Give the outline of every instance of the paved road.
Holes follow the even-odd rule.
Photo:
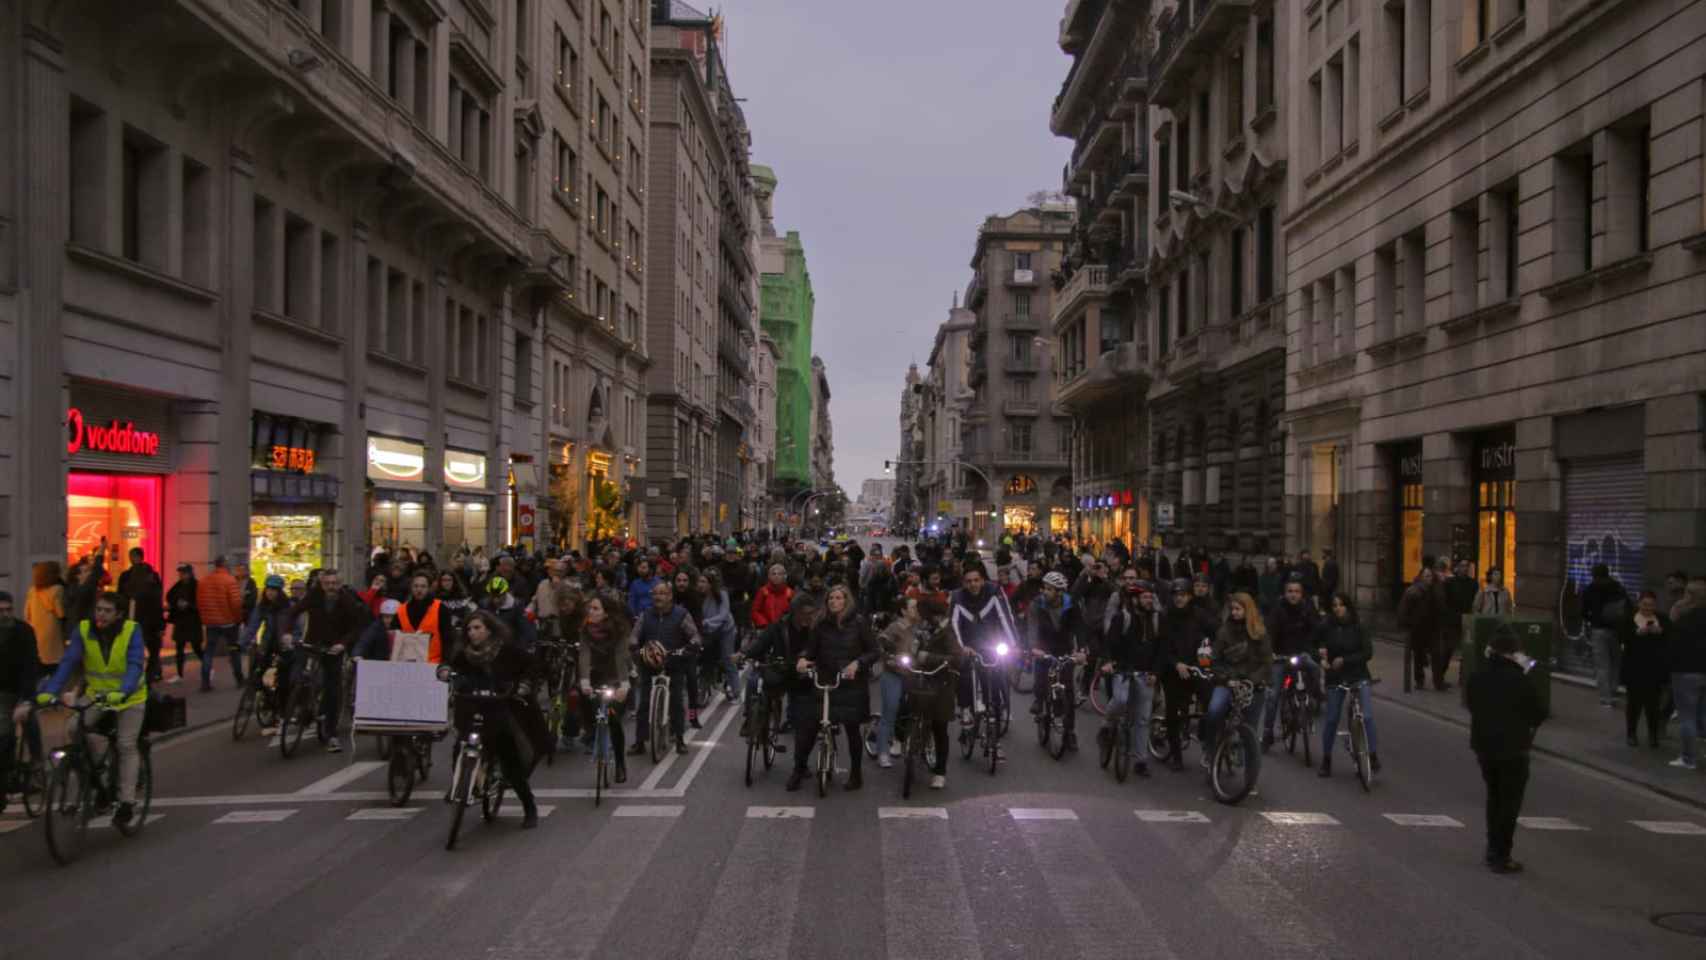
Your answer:
[[[898,771],[869,770],[862,793],[784,793],[782,768],[746,790],[729,706],[713,709],[689,757],[634,767],[626,794],[594,810],[585,760],[560,761],[536,778],[548,814],[537,832],[521,833],[513,819],[472,827],[455,853],[442,848],[449,813],[432,791],[401,813],[388,809],[369,746],[350,759],[309,750],[286,762],[254,737],[235,745],[222,727],[169,743],[158,752],[158,818],[135,840],[98,829],[83,862],[61,869],[48,860],[38,823],[0,818],[0,956],[495,958],[622,956],[759,958],[1237,956],[1702,956],[1706,941],[1655,928],[1652,914],[1706,910],[1706,813],[1548,759],[1537,759],[1526,814],[1557,819],[1520,831],[1517,854],[1531,866],[1524,877],[1494,877],[1479,867],[1481,789],[1461,729],[1382,701],[1377,707],[1387,773],[1368,796],[1346,775],[1322,783],[1296,759],[1271,754],[1258,795],[1236,809],[1212,803],[1198,770],[1116,785],[1087,752],[1056,764],[1018,724],[1010,737],[1011,761],[994,777],[952,760],[948,790],[899,800]],[[1444,819],[1441,826],[1407,825],[1405,814]],[[429,787],[444,789],[444,756]]]

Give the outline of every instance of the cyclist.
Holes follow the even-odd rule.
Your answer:
[[[637,710],[635,743],[630,752],[635,755],[646,754],[650,736],[663,733],[649,730],[649,708],[651,679],[660,672],[667,672],[670,678],[669,697],[669,723],[677,754],[685,754],[687,678],[701,642],[697,626],[685,608],[675,603],[673,587],[667,580],[656,580],[651,588],[652,604],[635,622],[630,635],[630,645],[639,649],[642,662]]]
[[[529,651],[533,650],[537,637],[537,631],[532,621],[526,614],[525,608],[511,591],[511,583],[506,577],[494,575],[485,584],[486,595],[480,608],[492,613],[508,627],[514,641]]]
[[[795,592],[788,586],[786,566],[780,563],[774,563],[768,568],[767,581],[756,593],[751,604],[751,622],[754,629],[760,631],[783,619],[789,612]]]
[[[453,616],[439,599],[432,597],[432,580],[426,572],[416,572],[411,579],[409,598],[396,613],[396,629],[403,634],[418,634],[426,636],[426,661],[436,664],[443,661],[447,639],[451,634]]]
[[[1005,594],[989,580],[982,562],[973,560],[969,563],[961,575],[961,587],[951,595],[950,626],[959,644],[965,649],[978,651],[985,660],[994,661],[996,645],[1003,642],[1014,648],[1017,642],[1017,632]],[[992,677],[987,687],[991,709],[1001,713],[1006,703],[1006,680],[1002,677]],[[969,670],[962,675],[959,694],[960,705],[968,714],[973,704],[971,674]]]
[[[1041,595],[1030,606],[1026,620],[1027,645],[1037,657],[1050,656],[1067,658],[1058,665],[1061,683],[1066,687],[1067,708],[1063,717],[1066,750],[1075,750],[1076,687],[1073,681],[1074,667],[1086,659],[1078,641],[1082,631],[1080,608],[1074,605],[1068,592],[1069,584],[1063,574],[1051,571],[1043,577]],[[1034,665],[1036,680],[1031,714],[1039,715],[1048,692],[1048,666],[1039,658]]]
[[[1163,675],[1169,745],[1168,767],[1175,771],[1182,770],[1182,740],[1192,701],[1196,699],[1206,700],[1209,693],[1207,686],[1188,672],[1191,664],[1207,668],[1212,661],[1212,647],[1216,626],[1206,622],[1192,603],[1189,581],[1181,578],[1173,581],[1168,608],[1159,618],[1161,662],[1172,665]]]
[[[267,576],[262,590],[244,628],[244,646],[253,650],[251,678],[263,677],[267,671],[278,663],[285,641],[289,636],[289,610],[291,603],[285,592],[285,580],[276,574]],[[276,692],[281,703],[286,701],[288,686],[280,670],[274,673]],[[271,736],[277,731],[275,726],[260,729],[261,736]]]
[[[1281,599],[1268,614],[1266,626],[1270,635],[1275,658],[1270,667],[1270,687],[1280,689],[1291,656],[1297,656],[1314,693],[1319,696],[1321,692],[1321,669],[1314,659],[1311,642],[1319,619],[1312,603],[1307,600],[1303,580],[1294,575],[1285,585]],[[1267,701],[1263,716],[1262,746],[1264,751],[1274,743],[1273,729],[1280,699],[1276,697]]]
[[[785,659],[793,663],[799,659],[808,635],[822,613],[814,597],[802,594],[794,597],[786,614],[759,633],[736,657],[740,660],[748,659],[761,663],[770,658]],[[809,700],[805,687],[795,671],[786,672],[765,668],[763,682],[771,716],[778,716],[782,706],[782,698],[787,692],[793,709],[800,710]],[[749,673],[746,688],[746,709],[740,734],[743,739],[750,736],[751,710],[759,676],[756,671]],[[776,752],[785,752],[785,745],[776,744]],[[780,565],[775,565],[771,571],[782,569]]]
[[[892,767],[892,757],[900,756],[900,744],[892,739],[905,687],[899,657],[910,655],[918,645],[918,634],[929,628],[919,611],[919,601],[914,598],[902,598],[899,616],[888,624],[878,637],[883,659],[883,669],[878,679],[881,698],[881,714],[876,735],[876,743],[879,766],[885,769]],[[876,553],[878,563],[882,562],[880,553]]]
[[[627,603],[630,615],[637,619],[643,615],[652,600],[654,588],[660,580],[652,574],[652,564],[647,559],[638,559],[634,565],[634,572],[627,584]],[[640,715],[645,715],[643,706]]]
[[[35,694],[41,668],[39,661],[35,634],[28,622],[16,618],[13,595],[0,590],[0,812],[4,812],[7,802],[7,788],[10,783],[15,737],[21,729],[27,736],[32,757],[40,759],[41,749],[39,729],[30,721],[30,700]]]
[[[845,734],[850,771],[845,787],[850,792],[862,787],[862,754],[860,725],[869,715],[869,688],[861,679],[880,658],[880,651],[866,619],[859,615],[851,588],[842,582],[827,589],[827,613],[811,630],[796,662],[796,669],[802,675],[816,671],[840,674],[843,683],[830,694],[830,721],[841,725]],[[808,774],[807,762],[818,735],[818,725],[802,718],[796,735],[796,754],[794,768],[786,784],[786,790],[797,791]]]
[[[511,694],[498,704],[485,705],[456,700],[456,727],[467,731],[477,708],[484,715],[486,731],[503,771],[504,782],[513,790],[523,807],[522,829],[533,829],[538,823],[536,802],[528,780],[535,758],[546,749],[549,739],[546,725],[530,695],[536,669],[532,649],[517,642],[503,621],[488,611],[477,611],[465,627],[463,641],[451,661],[451,666],[460,676],[457,681],[465,689],[489,689]]]
[[[1326,667],[1327,703],[1322,734],[1322,761],[1319,776],[1331,776],[1333,746],[1347,694],[1338,687],[1342,684],[1356,687],[1364,717],[1371,768],[1375,773],[1380,771],[1369,681],[1368,664],[1373,655],[1373,644],[1359,621],[1353,601],[1344,593],[1334,593],[1330,601],[1330,616],[1316,629],[1314,641],[1321,664]]]
[[[1253,598],[1249,594],[1240,592],[1229,598],[1226,621],[1219,628],[1211,646],[1211,664],[1215,672],[1214,684],[1202,723],[1203,767],[1210,765],[1218,730],[1230,709],[1232,698],[1227,683],[1233,680],[1246,680],[1255,684],[1254,697],[1245,718],[1248,722],[1261,716],[1265,695],[1264,681],[1269,678],[1273,655],[1266,629]]]
[[[1133,570],[1122,574],[1122,588],[1130,574],[1130,589],[1122,589],[1116,602],[1110,606],[1100,672],[1109,679],[1109,700],[1105,721],[1098,733],[1099,742],[1108,742],[1115,734],[1116,725],[1130,702],[1134,712],[1132,746],[1135,762],[1134,771],[1138,777],[1148,777],[1147,753],[1156,679],[1167,674],[1168,651],[1156,631],[1152,604],[1145,601],[1152,595],[1138,587]],[[1169,762],[1175,762],[1178,749],[1175,736],[1174,755]],[[1188,706],[1190,693],[1181,700]]]
[[[302,643],[322,649],[321,658],[322,676],[321,729],[328,753],[340,753],[342,748],[336,730],[339,708],[341,704],[342,655],[360,636],[371,618],[364,603],[354,593],[342,587],[340,574],[334,570],[322,570],[304,598],[292,607],[291,615],[298,618],[307,613]],[[303,650],[293,650],[285,654],[292,684],[301,679]]]
[[[594,696],[594,688],[607,686],[616,688],[615,715],[608,726],[615,765],[614,782],[623,784],[627,778],[625,757],[623,716],[629,698],[631,658],[628,640],[631,628],[627,620],[624,599],[612,590],[594,595],[586,601],[578,635],[581,641],[578,656],[582,722],[587,729],[593,729],[599,702]]]
[[[911,707],[916,722],[928,722],[935,749],[935,763],[932,768],[931,789],[943,789],[949,751],[948,724],[952,718],[957,700],[958,666],[965,658],[965,651],[947,624],[949,609],[941,600],[927,596],[916,602],[924,626],[914,634],[916,645],[911,652],[913,667],[919,670],[931,670],[946,662],[946,668],[924,680],[923,686],[916,688],[909,684],[907,695],[912,698]]]
[[[142,634],[136,623],[120,616],[122,600],[116,593],[104,592],[96,597],[92,621],[81,621],[54,675],[45,683],[37,697],[38,704],[48,705],[65,687],[80,665],[83,669],[86,696],[101,708],[116,715],[115,740],[119,755],[119,803],[113,817],[114,825],[126,826],[133,817],[136,787],[140,768],[138,739],[142,730],[147,690],[145,675],[146,652]],[[74,695],[66,694],[67,705],[74,701]],[[89,722],[87,713],[80,722]]]

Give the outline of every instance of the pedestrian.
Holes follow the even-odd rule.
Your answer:
[[[1510,594],[1503,586],[1501,569],[1495,566],[1487,570],[1484,584],[1475,597],[1472,609],[1473,613],[1484,616],[1509,617],[1513,610],[1513,602]]]
[[[1581,595],[1581,611],[1589,631],[1594,656],[1596,685],[1601,706],[1608,708],[1615,707],[1620,649],[1618,638],[1621,625],[1631,614],[1627,591],[1611,573],[1605,563],[1593,565],[1592,579]]]
[[[1666,679],[1666,653],[1667,635],[1671,626],[1668,616],[1659,610],[1659,599],[1653,591],[1642,591],[1635,613],[1619,627],[1621,647],[1621,679],[1627,694],[1626,723],[1627,744],[1632,747],[1638,746],[1637,730],[1640,719],[1645,713],[1651,748],[1659,746],[1665,718],[1660,709],[1660,691]]]
[[[1485,665],[1467,681],[1467,698],[1471,716],[1471,745],[1476,754],[1487,790],[1486,813],[1487,827],[1486,866],[1494,872],[1504,874],[1520,872],[1524,866],[1511,857],[1514,834],[1529,774],[1529,754],[1536,730],[1547,716],[1538,694],[1526,675],[1534,663],[1519,652],[1519,636],[1509,624],[1501,624],[1494,634]]]
[[[1399,625],[1408,631],[1407,649],[1410,654],[1415,690],[1425,690],[1427,668],[1437,648],[1440,614],[1434,589],[1435,572],[1431,558],[1426,558],[1416,580],[1407,588],[1400,601],[1398,612]],[[1443,669],[1435,668],[1436,685],[1443,686]]]
[[[30,701],[35,694],[41,671],[38,659],[37,639],[29,623],[14,617],[14,597],[9,593],[0,589],[0,814],[6,810],[8,790],[13,783],[11,765],[15,756],[14,737],[24,735],[32,758],[39,759],[42,755],[40,733],[30,718]]]
[[[119,577],[117,591],[128,607],[129,619],[135,621],[142,634],[146,651],[147,677],[150,682],[159,682],[161,678],[161,650],[165,623],[164,610],[164,588],[159,574],[146,561],[142,548],[132,548],[128,553],[130,564]]]
[[[212,571],[198,582],[196,588],[196,603],[205,635],[206,655],[202,657],[201,691],[212,691],[212,660],[223,646],[228,652],[233,673],[234,684],[240,688],[243,682],[242,651],[239,642],[239,631],[243,621],[241,587],[229,569],[225,556],[215,556]]]
[[[1698,760],[1697,743],[1700,732],[1706,725],[1706,579],[1695,578],[1687,584],[1683,615],[1672,623],[1667,646],[1671,685],[1680,724],[1681,754],[1670,765],[1691,770],[1697,769]]]
[[[203,643],[202,623],[197,605],[198,584],[191,564],[181,563],[177,569],[179,579],[167,594],[167,618],[173,629],[177,677],[170,682],[175,684],[182,682],[187,651],[193,648],[197,658],[205,664],[206,655]]]
[[[60,564],[54,561],[45,561],[34,565],[32,569],[32,585],[25,602],[25,619],[35,635],[39,660],[46,670],[54,669],[63,656],[65,645],[63,626],[66,614]]]
[[[1676,620],[1685,608],[1687,576],[1686,571],[1679,569],[1667,574],[1665,581],[1665,591],[1660,600],[1660,608],[1667,611],[1671,620]]]
[[[1445,579],[1443,586],[1444,603],[1439,636],[1439,664],[1436,674],[1436,689],[1450,689],[1450,684],[1442,681],[1448,671],[1452,657],[1461,644],[1464,636],[1463,617],[1473,612],[1474,604],[1478,591],[1477,585],[1470,573],[1470,566],[1467,560],[1459,560],[1450,576]]]
[[[1333,548],[1323,548],[1319,602],[1319,607],[1324,614],[1329,612],[1333,596],[1340,592],[1341,568]]]

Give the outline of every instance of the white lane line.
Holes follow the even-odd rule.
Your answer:
[[[1210,819],[1205,815],[1196,811],[1174,810],[1136,810],[1135,813],[1140,821],[1151,823],[1209,823]]]
[[[214,824],[237,824],[274,823],[284,821],[295,815],[299,811],[295,809],[266,809],[264,810],[241,810],[231,811],[213,821]]]
[[[1575,823],[1567,818],[1555,817],[1518,817],[1518,825],[1529,829],[1561,831],[1587,831],[1587,827]]]
[[[712,729],[709,739],[700,744],[701,748],[695,754],[682,778],[670,792],[674,797],[683,797],[710,757],[712,749],[718,744],[732,722],[741,712],[739,703],[731,702],[730,707]]]
[[[664,759],[653,770],[641,785],[641,789],[655,789],[675,763],[677,755],[672,749]],[[723,695],[719,690],[710,701],[701,715],[711,715],[724,703]],[[697,741],[697,735],[702,732],[689,728],[683,739],[692,747]],[[648,731],[653,736],[659,735],[660,731]],[[666,729],[660,732],[666,737],[670,734]],[[715,734],[711,741],[714,746]],[[721,726],[716,729],[720,732]]]
[[[155,797],[152,801],[152,806],[158,808],[195,807],[208,806],[240,806],[281,803],[362,802],[390,800],[386,791],[352,791],[332,794],[302,794],[298,793],[213,796]]]
[[[1262,816],[1272,823],[1278,825],[1339,825],[1339,821],[1329,814],[1309,812],[1263,812]]]
[[[26,820],[8,820],[4,821],[0,821],[0,835],[4,835],[24,828],[30,825],[30,821]]]
[[[616,817],[651,818],[673,818],[681,816],[686,808],[682,805],[625,805],[615,807],[612,815]]]
[[[948,810],[944,807],[880,807],[878,811],[879,820],[896,819],[929,819],[948,820]]]
[[[977,920],[971,908],[953,836],[953,828],[944,815],[941,819],[927,819],[904,826],[881,828],[883,925],[888,960],[982,960]],[[1095,902],[1106,904],[1105,897]]]
[[[1464,824],[1453,817],[1442,815],[1410,814],[1397,814],[1389,813],[1382,816],[1397,825],[1409,827],[1428,827],[1463,828]]]
[[[1696,823],[1685,821],[1658,821],[1634,820],[1629,822],[1638,828],[1652,833],[1670,835],[1697,836],[1706,836],[1706,827]]]
[[[100,817],[92,818],[89,822],[90,828],[108,828],[112,827],[112,817],[109,815]],[[164,814],[150,814],[146,819],[145,825],[154,823],[163,818]]]
[[[151,752],[155,754],[174,749],[224,732],[228,732],[230,728],[230,723],[213,723],[201,729],[169,738],[163,741],[152,745]]]
[[[677,795],[673,790],[650,790],[623,788],[602,790],[602,797],[619,800],[630,799],[674,799]],[[591,799],[596,791],[591,788],[534,788],[536,799]]]
[[[1146,910],[1109,863],[1106,853],[1083,824],[1021,823],[1013,828],[1029,851],[1031,859],[1045,883],[1059,935],[1056,941],[1060,954],[1078,957],[1110,957],[1142,955],[1155,960],[1172,960],[1175,956]]]
[[[762,903],[764,915],[792,919],[797,913],[806,883],[806,861],[815,824],[809,818],[755,823],[750,818],[739,827],[737,836],[714,878],[714,887],[705,894],[707,908],[691,939],[679,953],[684,957],[728,957],[743,960],[792,960],[803,955],[793,944],[793,924],[766,923],[755,917],[751,906]]]
[[[815,808],[806,806],[748,806],[746,810],[746,819],[814,819],[815,813]]]
[[[385,761],[356,761],[334,773],[320,779],[297,791],[298,794],[306,795],[329,794],[386,766]]]
[[[1012,819],[1018,821],[1042,821],[1046,820],[1065,821],[1076,821],[1078,817],[1074,810],[1062,808],[1011,808],[1009,812]]]
[[[504,803],[500,808],[498,814],[499,818],[520,818],[524,815],[520,804],[511,797],[506,797]],[[556,807],[550,804],[537,804],[537,814],[540,819],[545,819],[553,813]]]
[[[425,807],[377,807],[361,809],[353,812],[344,819],[350,821],[397,821],[408,820],[422,812]]]

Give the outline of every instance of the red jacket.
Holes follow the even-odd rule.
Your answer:
[[[241,590],[233,575],[227,570],[217,568],[197,582],[196,602],[202,623],[206,626],[227,626],[240,624],[244,622]]]
[[[778,588],[767,581],[757,592],[752,600],[750,616],[754,629],[762,629],[782,619],[787,614],[794,595],[793,589],[785,584]]]

